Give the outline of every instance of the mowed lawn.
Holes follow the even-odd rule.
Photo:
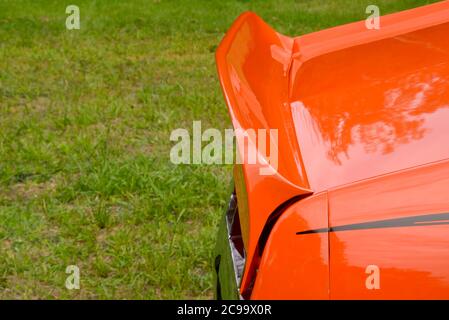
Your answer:
[[[382,14],[423,5],[432,1],[404,0],[377,0],[217,1],[42,1],[0,0],[0,298],[128,299],[211,298],[213,285],[212,255],[218,222],[226,207],[230,189],[232,166],[175,165],[170,162],[169,153],[173,143],[169,138],[172,130],[182,127],[192,130],[192,121],[201,119],[203,128],[230,128],[230,123],[216,74],[214,51],[233,20],[244,10],[254,10],[277,30],[288,35],[299,35],[328,27],[366,18],[365,7],[370,4],[379,5]],[[81,29],[69,31],[65,27],[65,7],[70,4],[78,4],[81,14]],[[68,290],[65,286],[67,265],[78,265],[81,273],[81,290]]]

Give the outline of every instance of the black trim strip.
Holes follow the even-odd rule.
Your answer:
[[[383,228],[390,228],[408,226],[413,227],[421,226],[438,225],[442,225],[449,224],[449,213],[442,213],[438,214],[434,214],[414,216],[404,218],[400,218],[383,220],[352,224],[337,226],[329,228],[325,228],[315,229],[298,232],[295,234],[300,235],[316,233],[337,232],[341,231],[356,230],[374,229]]]

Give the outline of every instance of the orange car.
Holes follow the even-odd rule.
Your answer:
[[[379,29],[368,29],[363,21],[293,38],[275,32],[252,12],[243,13],[234,23],[217,49],[216,58],[220,81],[235,129],[277,129],[277,140],[271,148],[276,148],[279,161],[272,175],[260,175],[261,164],[244,161],[234,167],[234,193],[220,229],[215,264],[217,275],[217,299],[449,299],[449,1],[381,17]],[[239,152],[246,143],[256,146],[256,142],[236,136]]]

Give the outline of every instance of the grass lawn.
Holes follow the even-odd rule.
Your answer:
[[[191,129],[193,120],[202,120],[202,127],[229,128],[230,123],[215,71],[214,51],[232,21],[244,10],[254,10],[277,30],[288,35],[299,35],[328,27],[366,18],[365,9],[368,4],[378,4],[382,14],[423,5],[434,1],[406,0],[394,1],[390,0],[206,1],[75,1],[0,0],[0,299],[17,298],[114,298],[121,299],[212,298],[212,254],[218,221],[227,203],[231,172],[231,166],[174,165],[169,162],[170,132],[179,127]],[[81,14],[81,29],[69,31],[65,27],[65,7],[70,4],[79,5]],[[81,272],[81,290],[65,289],[66,265],[78,265]]]

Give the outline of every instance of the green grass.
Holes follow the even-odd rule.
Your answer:
[[[107,298],[130,299],[177,298],[210,298],[212,294],[212,254],[218,221],[227,203],[231,172],[231,166],[175,166],[169,162],[170,132],[177,127],[191,128],[193,120],[201,120],[203,127],[229,128],[230,124],[215,71],[214,50],[233,20],[244,10],[253,10],[279,31],[289,35],[297,35],[365,18],[365,7],[374,1],[339,0],[269,1],[40,1],[0,0],[0,298]],[[433,1],[404,0],[400,1],[376,0],[382,14],[422,5]],[[81,11],[81,30],[69,31],[65,29],[65,6],[77,4]],[[71,264],[79,265],[81,273],[81,289],[70,291],[65,288],[65,267]]]

